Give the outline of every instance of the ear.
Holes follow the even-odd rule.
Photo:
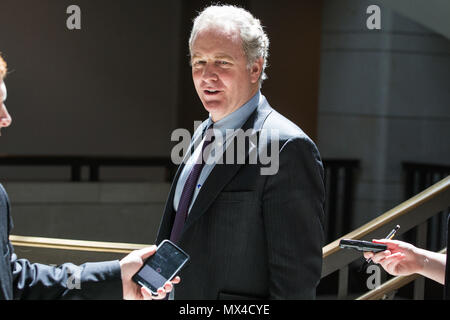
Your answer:
[[[258,58],[253,64],[250,69],[250,73],[251,83],[253,83],[253,84],[258,82],[261,74],[262,72],[263,63],[264,61],[262,57]]]

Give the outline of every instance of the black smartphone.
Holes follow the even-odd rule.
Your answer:
[[[387,245],[367,241],[357,240],[346,239],[342,239],[340,242],[339,246],[342,248],[354,249],[359,251],[368,252],[373,252],[375,253],[387,250]]]
[[[162,287],[167,281],[172,279],[179,272],[189,259],[189,255],[176,245],[169,240],[163,240],[157,248],[156,252],[146,260],[141,268],[132,278],[134,282],[149,289],[156,296],[158,288]]]

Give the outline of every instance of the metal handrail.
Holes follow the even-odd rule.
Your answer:
[[[414,228],[417,228],[419,237],[416,246],[423,246],[426,238],[427,220],[437,213],[448,209],[450,202],[450,176],[447,177],[420,193],[359,228],[347,234],[327,245],[323,249],[323,257],[322,278],[338,270],[338,299],[346,299],[348,296],[348,289],[349,267],[350,263],[362,257],[361,253],[354,250],[342,250],[339,246],[340,240],[344,238],[367,240],[384,238],[395,225],[400,224],[401,228],[397,234],[400,235]],[[419,278],[415,284],[415,298],[419,299],[423,297],[424,279]]]
[[[413,197],[390,210],[359,228],[326,245],[323,249],[324,266],[323,268],[322,277],[340,269],[356,259],[362,257],[360,253],[348,250],[342,250],[339,246],[340,240],[344,238],[357,239],[362,239],[383,238],[396,224],[400,224],[401,228],[398,233],[399,235],[417,226],[438,212],[447,208],[450,204],[450,176],[447,177]]]
[[[4,165],[9,166],[60,166],[69,167],[71,172],[71,182],[81,182],[81,171],[83,167],[89,168],[89,181],[96,182],[100,181],[99,171],[100,167],[116,166],[121,167],[164,167],[166,171],[166,181],[171,181],[175,172],[176,167],[169,157],[146,157],[138,156],[134,157],[116,156],[102,156],[52,155],[10,155],[0,154],[0,166]]]
[[[141,249],[151,245],[139,244],[125,243],[107,242],[76,240],[52,238],[34,237],[10,235],[9,239],[14,246],[47,248],[56,249],[99,252],[118,253],[130,253],[131,251]]]
[[[343,250],[339,247],[339,243],[342,238],[360,239],[369,238],[383,238],[392,227],[392,226],[400,223],[402,227],[398,233],[399,234],[403,233],[423,223],[437,212],[447,209],[450,203],[450,176],[447,177],[415,196],[390,210],[377,218],[327,245],[323,249],[323,263],[322,278],[335,271],[340,270],[340,277],[339,290],[341,298],[346,296],[346,287],[348,284],[348,265],[353,261],[361,257],[361,254],[352,250]],[[47,238],[29,237],[11,235],[10,239],[13,245],[21,246],[86,251],[121,253],[128,253],[134,250],[149,246],[144,244],[135,244],[91,241]],[[383,285],[379,290],[370,294],[374,295],[381,290],[392,287],[393,282],[396,286],[414,280],[418,277],[410,276],[411,277],[395,279]],[[343,281],[345,283],[342,288]]]

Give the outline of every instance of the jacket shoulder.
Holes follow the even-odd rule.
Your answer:
[[[308,143],[315,145],[311,138],[296,124],[284,116],[274,109],[270,107],[271,111],[265,120],[263,124],[261,129],[276,133],[280,141],[297,140],[302,140]]]

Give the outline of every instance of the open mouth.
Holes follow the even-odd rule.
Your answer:
[[[222,91],[209,89],[207,90],[202,91],[206,94],[205,95],[211,96],[219,94]]]

